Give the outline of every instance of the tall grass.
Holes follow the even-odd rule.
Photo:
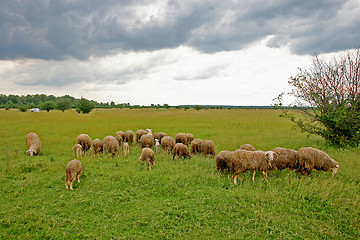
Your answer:
[[[0,182],[1,195],[0,208],[0,239],[25,239],[79,239],[83,238],[98,239],[228,239],[248,238],[253,239],[358,239],[360,235],[360,168],[360,158],[357,149],[345,150],[334,149],[326,145],[320,138],[307,136],[299,132],[287,121],[278,117],[279,112],[272,110],[209,110],[205,111],[183,110],[125,110],[96,110],[87,115],[78,114],[73,111],[61,112],[22,113],[15,111],[0,111],[0,159],[1,163]],[[156,154],[157,162],[152,171],[147,170],[138,160],[141,150],[137,143],[130,146],[130,154],[126,159],[122,153],[119,158],[104,157],[94,158],[90,155],[82,157],[83,171],[80,183],[74,183],[74,191],[66,190],[64,184],[65,164],[74,158],[71,149],[80,133],[87,133],[93,139],[113,135],[119,130],[152,128],[154,132],[162,131],[174,137],[178,132],[191,132],[197,138],[214,140],[216,153],[222,150],[234,150],[244,143],[250,143],[259,149],[268,150],[278,146],[296,149],[307,145],[322,149],[339,162],[340,168],[335,178],[331,178],[329,172],[298,179],[286,170],[275,172],[267,184],[260,173],[252,183],[249,173],[243,173],[237,187],[226,174],[218,175],[215,166],[215,158],[205,158],[201,155],[184,160],[172,161],[172,157],[161,150]],[[42,153],[32,158],[26,155],[25,135],[31,131],[37,132],[42,142]]]

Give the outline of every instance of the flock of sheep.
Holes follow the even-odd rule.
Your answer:
[[[122,147],[125,157],[129,154],[129,144],[135,142],[140,144],[142,151],[139,158],[150,170],[156,161],[155,152],[151,149],[154,145],[156,152],[162,147],[166,154],[173,153],[173,160],[179,157],[188,158],[192,158],[190,154],[196,154],[203,153],[205,157],[216,155],[214,143],[210,140],[195,139],[193,134],[178,133],[174,138],[162,132],[152,133],[152,129],[138,129],[134,138],[133,130],[128,130],[124,132],[120,131],[116,132],[115,136],[106,136],[102,141],[99,139],[92,140],[87,134],[80,134],[77,138],[76,144],[71,148],[78,159],[92,148],[94,157],[98,157],[100,153],[107,154],[111,153],[113,158],[120,153],[120,145]],[[237,182],[237,177],[242,173],[248,171],[253,171],[253,182],[257,170],[261,172],[267,182],[267,171],[271,171],[277,169],[281,170],[287,168],[292,172],[295,169],[298,173],[310,175],[313,169],[326,171],[331,170],[334,177],[339,167],[338,163],[323,151],[309,147],[299,149],[298,151],[279,147],[267,152],[256,150],[251,144],[244,144],[237,150],[231,152],[227,150],[219,153],[216,157],[216,167],[219,172],[232,172],[235,185]],[[79,183],[82,169],[82,165],[79,160],[75,159],[66,164],[65,188],[73,190],[72,184],[77,179]],[[36,133],[32,132],[27,134],[26,142],[30,156],[38,155],[41,150],[41,141]]]

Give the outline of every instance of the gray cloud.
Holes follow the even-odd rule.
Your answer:
[[[309,0],[299,1],[295,0],[263,1],[246,0],[242,1],[158,1],[112,1],[108,0],[100,1],[66,1],[58,0],[50,1],[2,0],[0,4],[0,59],[16,59],[21,58],[54,59],[58,60],[72,58],[83,60],[93,56],[98,57],[114,54],[120,51],[151,51],[166,48],[175,48],[182,45],[193,47],[200,51],[211,53],[221,51],[239,50],[259,40],[269,36],[274,36],[267,44],[271,47],[278,47],[286,45],[296,54],[323,53],[352,48],[359,46],[360,33],[357,29],[360,21],[360,4],[355,0],[325,0],[315,1]]]

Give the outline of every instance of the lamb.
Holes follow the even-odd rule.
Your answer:
[[[111,136],[106,136],[103,140],[103,148],[104,154],[106,154],[110,152],[112,153],[112,157],[115,158],[115,155],[118,154],[119,154],[119,146],[118,142],[115,137]]]
[[[232,173],[233,171],[234,184],[237,184],[237,178],[242,172],[249,171],[253,171],[253,175],[252,179],[254,182],[255,175],[257,170],[261,171],[266,181],[268,182],[267,177],[267,170],[271,168],[272,164],[275,154],[273,151],[263,152],[265,151],[249,151],[240,149],[230,153],[231,169]]]
[[[127,130],[126,132],[125,130],[124,137],[124,142],[128,142],[129,144],[133,144],[132,143],[134,139],[134,134],[132,130]]]
[[[145,134],[141,136],[140,141],[141,148],[145,148],[146,147],[151,148],[154,144],[154,137],[150,132],[149,134]]]
[[[201,150],[205,157],[207,157],[209,155],[215,156],[216,155],[215,150],[214,143],[210,140],[204,140],[203,142],[202,140],[201,146]]]
[[[187,140],[186,135],[185,133],[178,133],[175,137],[175,142],[178,143],[182,143],[186,145],[187,144]]]
[[[81,134],[77,137],[77,141],[76,143],[81,145],[84,152],[85,153],[90,149],[92,145],[92,141],[90,137],[86,134]]]
[[[175,141],[173,137],[169,136],[164,136],[161,140],[161,145],[165,152],[167,154],[171,152],[175,145]]]
[[[155,149],[157,153],[159,149],[160,148],[160,144],[159,139],[155,139]]]
[[[272,169],[273,171],[276,167],[279,171],[280,170],[287,168],[289,169],[291,174],[293,173],[293,169],[297,169],[297,156],[296,158],[297,151],[295,150],[279,147],[278,147],[271,150],[277,154],[276,158],[274,158],[274,163],[273,161],[272,168],[268,170],[272,176],[271,171]]]
[[[296,155],[298,162],[298,170],[303,175],[305,174],[310,175],[313,169],[317,169],[320,176],[321,170],[326,171],[331,170],[332,172],[332,177],[334,177],[338,170],[339,166],[339,164],[334,160],[326,153],[320,150],[313,148],[309,147],[305,147],[298,150]]]
[[[173,160],[179,156],[180,157],[188,158],[190,159],[191,157],[185,144],[181,143],[176,143],[174,147],[173,154]]]
[[[125,157],[127,157],[127,156],[129,153],[129,146],[127,142],[124,142],[123,145],[123,149]]]
[[[65,183],[66,190],[67,189],[69,189],[68,185],[70,186],[70,190],[73,190],[73,186],[72,188],[73,183],[77,177],[77,179],[80,184],[80,177],[82,170],[82,165],[80,161],[75,159],[73,160],[68,162],[66,166]]]
[[[149,148],[146,147],[142,149],[142,153],[139,159],[140,160],[144,163],[144,165],[145,167],[147,163],[150,171],[153,164],[154,165],[155,165],[156,159],[153,150]]]
[[[99,154],[103,152],[103,142],[99,139],[95,139],[92,143],[92,149],[94,156],[94,157],[99,156]]]
[[[145,131],[142,129],[138,129],[136,132],[136,142],[139,143],[141,138],[141,136],[145,134]]]
[[[116,138],[120,146],[122,144],[124,137],[124,132],[122,131],[117,131],[115,134],[115,138]]]
[[[74,153],[74,157],[75,155],[78,159],[80,155],[81,158],[82,152],[82,146],[79,144],[75,144],[72,149]]]
[[[189,146],[194,139],[194,135],[190,133],[188,133],[186,134],[186,138],[187,144],[185,145]]]
[[[244,144],[238,149],[252,151],[256,151],[256,148],[250,144]]]
[[[26,139],[26,143],[28,150],[25,152],[29,152],[30,157],[31,156],[38,155],[40,153],[41,149],[41,142],[39,137],[36,133],[32,132],[31,132],[27,134]]]
[[[201,148],[202,140],[200,139],[194,139],[191,143],[191,154],[197,154],[202,152]]]
[[[230,154],[231,152],[227,150],[223,151],[221,151],[216,157],[216,165],[217,169],[219,172],[220,173],[223,171],[230,172],[231,168],[231,163]]]

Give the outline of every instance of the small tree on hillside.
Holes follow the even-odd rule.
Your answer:
[[[294,115],[294,111],[291,111],[287,108],[282,108],[283,112],[282,116],[291,120],[304,132],[321,136],[327,141],[337,146],[358,146],[360,138],[360,49],[348,52],[343,57],[335,58],[328,62],[319,58],[318,56],[313,56],[312,66],[306,69],[299,69],[300,73],[295,77],[291,77],[289,83],[293,88],[292,92],[287,93],[297,99],[297,106],[307,106],[304,108],[300,108],[302,115]],[[282,99],[283,93],[278,98],[279,101],[278,106],[282,106]]]
[[[41,108],[42,110],[46,110],[48,112],[51,110],[53,110],[55,106],[54,102],[50,101],[46,101],[48,102],[43,102],[45,103],[41,104]]]
[[[56,109],[61,110],[63,113],[66,110],[70,109],[71,105],[69,101],[67,100],[61,100],[59,101],[58,101],[56,105]]]
[[[76,110],[79,114],[81,112],[86,114],[91,112],[94,107],[94,104],[90,101],[84,98],[82,98],[78,101]]]

